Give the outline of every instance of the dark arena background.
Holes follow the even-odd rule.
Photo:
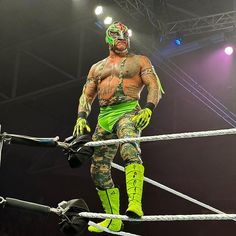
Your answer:
[[[40,137],[52,137],[59,136],[61,141],[72,134],[76,119],[78,101],[89,69],[94,63],[108,56],[108,48],[104,39],[107,25],[111,19],[124,22],[132,31],[130,52],[148,56],[154,65],[163,85],[165,93],[153,115],[150,124],[143,132],[143,136],[236,128],[236,62],[235,58],[236,28],[236,0],[108,0],[104,1],[88,0],[0,0],[0,121],[2,132]],[[141,143],[142,157],[145,168],[145,176],[224,212],[236,215],[236,135],[226,135],[222,136]],[[97,193],[90,176],[90,162],[77,169],[71,169],[62,151],[58,148],[38,147],[4,144],[1,157],[0,178],[0,194],[3,198],[10,197],[55,207],[59,202],[83,197],[92,212],[103,212]],[[165,236],[234,236],[236,231],[236,222],[232,220],[225,221],[189,221],[125,223],[124,231],[137,235],[150,236],[160,235]],[[55,215],[44,215],[11,207],[0,207],[0,236],[56,236],[65,235],[58,229],[59,218]],[[175,215],[210,214],[214,212],[186,200],[152,185],[144,183],[143,206],[145,215]],[[121,191],[121,214],[125,213],[127,202],[124,173],[113,168],[112,172],[114,181]],[[98,104],[95,100],[89,122],[93,130],[97,122]],[[95,15],[95,8],[99,5],[103,7],[103,14]],[[118,154],[114,162],[123,165],[121,158]],[[141,105],[145,104],[146,90],[142,94]],[[83,235],[93,235],[87,231]]]

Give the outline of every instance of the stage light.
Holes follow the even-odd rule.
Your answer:
[[[99,15],[103,14],[103,7],[102,6],[98,6],[94,9],[96,10],[94,11],[96,15]]]
[[[183,36],[181,32],[177,32],[175,37],[174,40],[175,45],[180,46],[183,44]]]
[[[229,46],[227,46],[224,51],[226,55],[231,55],[232,54],[234,50],[233,51],[233,47]]]
[[[107,25],[111,24],[113,20],[112,17],[109,16],[104,19],[104,24]]]
[[[132,35],[132,30],[130,29],[128,29],[128,34],[130,38]]]
[[[174,41],[177,46],[179,46],[183,44],[183,42],[182,38],[178,37],[177,38],[176,37]]]

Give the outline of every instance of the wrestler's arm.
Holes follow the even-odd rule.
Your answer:
[[[79,100],[78,111],[79,116],[82,117],[87,118],[91,111],[91,106],[93,102],[97,95],[97,84],[95,76],[95,72],[96,64],[92,66],[88,74],[86,83],[85,84],[83,88],[83,90]]]
[[[162,94],[162,90],[159,78],[155,71],[155,70],[150,61],[146,56],[140,56],[141,73],[140,71],[141,78],[144,84],[147,88],[148,93],[147,96],[147,107],[148,107],[152,110],[156,107],[158,103],[161,98]]]

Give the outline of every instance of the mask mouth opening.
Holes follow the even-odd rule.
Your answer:
[[[118,54],[124,54],[128,52],[128,51],[127,47],[126,49],[122,51],[118,50],[115,49],[114,51]]]

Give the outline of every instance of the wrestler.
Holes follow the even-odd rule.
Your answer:
[[[91,130],[89,125],[87,119],[91,111],[91,106],[96,96],[98,96],[100,111],[98,118],[98,123],[92,138],[96,141],[121,138],[128,138],[139,137],[143,129],[149,124],[152,113],[159,101],[163,91],[158,77],[150,61],[146,56],[130,54],[128,50],[130,46],[130,41],[127,26],[119,22],[114,22],[107,29],[105,38],[106,42],[109,46],[109,56],[98,62],[91,67],[79,101],[77,121],[74,130],[74,135],[80,135]],[[125,214],[129,216],[139,218],[143,216],[142,203],[142,198],[144,174],[144,168],[141,158],[141,151],[138,142],[128,142],[120,145],[107,145],[95,147],[91,167],[91,175],[104,209],[106,213],[113,214],[119,214],[120,202],[119,190],[115,185],[111,176],[111,164],[119,148],[121,156],[124,162],[125,166],[126,186],[128,198],[128,207]],[[98,224],[114,231],[120,231],[123,225],[121,220],[115,219],[106,219]],[[139,104],[140,94],[145,85],[148,90],[145,107],[141,108]],[[89,231],[98,233],[103,231],[89,225]]]

